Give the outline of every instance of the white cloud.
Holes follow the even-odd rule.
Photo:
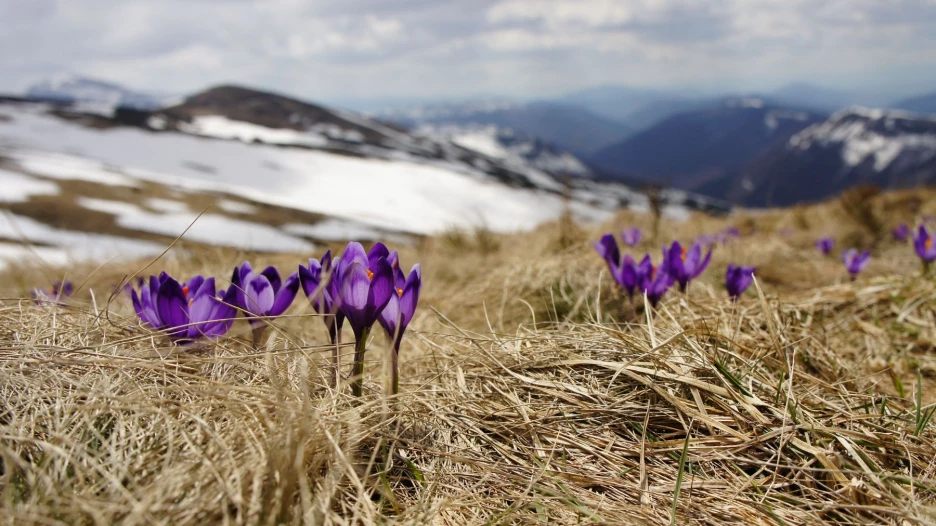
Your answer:
[[[767,85],[801,79],[837,85],[888,80],[896,85],[936,86],[936,5],[934,0],[448,0],[265,0],[124,0],[118,3],[107,0],[31,0],[27,2],[0,2],[0,18],[8,21],[0,35],[0,48],[17,52],[0,54],[0,90],[18,89],[38,77],[65,70],[97,75],[135,87],[171,92],[188,91],[225,81],[242,82],[311,98],[376,97],[388,95],[463,96],[482,92],[537,96],[583,87],[589,83],[621,83],[643,85]]]

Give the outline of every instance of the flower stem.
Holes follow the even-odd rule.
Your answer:
[[[262,347],[265,342],[264,336],[267,328],[267,322],[261,322],[252,326],[252,334],[253,344],[254,348],[258,350]]]
[[[362,396],[363,386],[363,361],[366,348],[366,343],[370,328],[364,328],[356,341],[355,346],[354,361],[351,376],[351,382],[352,394],[358,397]]]
[[[328,325],[329,336],[333,347],[332,352],[332,368],[331,387],[336,388],[340,382],[340,351],[341,335],[333,315]]]
[[[398,369],[399,361],[399,349],[400,343],[398,339],[394,344],[391,350],[391,395],[397,395],[399,391],[399,373]]]

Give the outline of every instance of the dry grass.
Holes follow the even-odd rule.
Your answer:
[[[868,273],[853,284],[846,279],[837,258],[822,258],[811,247],[818,235],[861,236],[861,226],[848,221],[838,202],[815,207],[661,225],[661,232],[684,240],[734,224],[756,233],[716,251],[710,272],[685,295],[670,294],[654,317],[621,301],[588,243],[600,232],[553,224],[526,235],[500,236],[496,252],[438,237],[403,252],[404,263],[422,262],[425,282],[421,308],[404,343],[400,397],[384,399],[380,373],[387,344],[382,335],[373,339],[364,402],[327,388],[325,328],[301,302],[281,321],[265,350],[250,349],[248,328],[235,324],[235,336],[198,352],[176,350],[138,325],[124,299],[106,304],[110,286],[142,265],[72,269],[72,280],[85,281],[75,303],[65,308],[38,307],[19,299],[27,285],[58,276],[60,270],[20,267],[3,277],[10,297],[0,302],[0,458],[0,516],[14,524],[371,524],[489,524],[514,523],[685,524],[928,524],[936,522],[936,430],[926,417],[935,400],[936,282],[921,277],[910,247],[880,242]],[[220,250],[179,256],[150,267],[183,274],[210,272],[225,277],[243,255]],[[733,305],[718,286],[728,262],[758,265],[759,289]],[[623,213],[609,227],[651,223],[651,218]],[[888,205],[907,196],[878,195],[881,221],[891,221]],[[297,257],[253,258],[256,264],[295,265]],[[931,193],[919,192],[921,214],[931,213],[936,203]],[[657,241],[640,248],[658,252]]]

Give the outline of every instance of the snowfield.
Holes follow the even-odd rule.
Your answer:
[[[469,174],[445,167],[442,163],[427,164],[412,161],[363,158],[326,152],[197,137],[173,132],[153,132],[134,128],[90,129],[46,114],[42,105],[3,107],[11,119],[0,123],[0,153],[12,158],[29,172],[50,177],[85,179],[108,184],[135,184],[135,180],[148,180],[179,187],[229,193],[251,200],[322,214],[384,229],[421,234],[437,233],[452,227],[465,228],[482,225],[501,232],[528,229],[557,217],[565,206],[561,196],[544,191],[510,187],[479,174]],[[573,211],[589,221],[608,218],[612,212],[581,202],[573,204]]]
[[[0,215],[0,270],[10,262],[24,262],[57,265],[88,261],[101,261],[122,257],[141,257],[154,256],[163,252],[167,248],[164,244],[107,235],[56,229],[27,217],[7,213]]]
[[[45,181],[6,170],[0,168],[0,202],[13,202],[28,200],[32,195],[54,195],[59,193],[59,189],[57,185],[50,181]]]
[[[815,143],[824,147],[839,146],[842,160],[846,168],[853,168],[864,163],[866,159],[872,159],[875,172],[883,172],[902,155],[910,159],[914,163],[921,164],[936,157],[936,120],[900,111],[888,111],[858,107],[852,107],[834,114],[825,122],[811,126],[790,138],[788,147],[806,151]],[[905,129],[907,121],[925,127],[913,130]]]

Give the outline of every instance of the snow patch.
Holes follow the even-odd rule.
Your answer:
[[[184,213],[189,211],[189,207],[186,203],[162,198],[148,198],[143,201],[143,204],[147,207],[158,212],[167,213]]]
[[[0,258],[9,262],[33,262],[37,256],[46,263],[59,265],[87,261],[103,261],[114,258],[136,258],[159,254],[165,250],[165,245],[151,242],[106,235],[56,229],[27,217],[4,213],[0,218],[0,238],[50,246],[29,246],[6,242],[0,243]]]
[[[5,155],[17,162],[24,171],[31,172],[46,177],[65,180],[81,180],[108,185],[119,186],[138,186],[137,182],[123,174],[118,173],[101,162],[66,154],[34,151],[15,150]],[[0,127],[0,133],[7,131]],[[40,137],[43,130],[38,130]]]
[[[120,201],[107,200],[103,199],[84,197],[80,197],[76,199],[76,203],[80,206],[87,209],[117,216],[140,213],[143,210],[133,204]]]
[[[233,214],[239,214],[248,215],[257,213],[257,208],[254,206],[243,202],[226,199],[221,199],[215,203],[215,206],[226,212]]]
[[[326,219],[313,224],[288,224],[283,226],[283,230],[292,234],[319,240],[331,241],[376,240],[387,239],[387,234],[373,227],[351,221],[332,219]]]
[[[134,212],[119,216],[116,222],[120,227],[141,231],[176,237],[185,233],[182,239],[218,246],[223,246],[263,252],[308,252],[314,250],[314,245],[268,225],[245,221],[215,214],[205,214],[200,217],[195,213],[159,214],[138,210]]]
[[[904,119],[925,120],[904,112],[855,107],[836,113],[826,121],[812,126],[791,137],[788,143],[789,147],[805,150],[816,144],[826,147],[833,145],[839,145],[842,160],[847,168],[854,168],[872,157],[873,169],[878,172],[884,171],[902,154],[912,155],[917,162],[924,162],[936,156],[936,126],[929,132],[898,131],[898,122]],[[879,126],[875,126],[883,119],[883,130]]]
[[[226,139],[234,139],[247,143],[258,142],[280,145],[292,145],[314,147],[320,147],[328,145],[328,140],[320,134],[305,132],[289,129],[276,129],[241,121],[231,120],[226,117],[217,115],[196,116],[191,123],[179,122],[178,127],[180,131],[191,134]]]
[[[52,182],[38,179],[18,173],[0,169],[0,202],[16,202],[29,200],[32,195],[54,195],[59,193],[59,186]]]

